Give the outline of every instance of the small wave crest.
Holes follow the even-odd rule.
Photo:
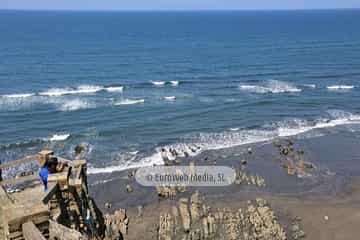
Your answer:
[[[176,97],[174,96],[167,96],[162,98],[165,100],[168,101],[175,101],[176,99]]]
[[[38,138],[34,138],[32,139],[19,142],[6,144],[2,144],[0,145],[0,149],[4,150],[6,149],[7,150],[19,148],[31,148],[37,145],[42,144],[48,142],[53,142],[64,141],[70,138],[71,134],[67,133],[58,133],[51,135],[48,137]]]
[[[140,104],[145,102],[145,100],[143,99],[126,99],[122,100],[116,100],[114,103],[115,106],[122,105],[127,105]]]
[[[334,91],[337,90],[350,90],[354,88],[354,86],[352,85],[334,85],[330,86],[327,86],[327,89],[330,90]]]
[[[241,90],[258,93],[275,93],[273,94],[280,93],[295,93],[300,92],[303,90],[301,89],[296,87],[289,83],[281,81],[275,80],[269,80],[265,86],[251,85],[240,85],[239,87]]]
[[[164,81],[151,81],[152,84],[156,86],[162,86],[166,84],[166,82]]]
[[[106,88],[99,86],[83,85],[76,88],[54,88],[47,90],[49,91],[41,92],[38,94],[41,96],[58,96],[76,94],[92,94],[106,89]]]
[[[316,84],[304,84],[305,87],[312,88],[316,88]]]
[[[179,81],[170,81],[170,84],[174,86],[178,86],[179,85]]]
[[[114,86],[110,87],[106,87],[105,90],[109,92],[123,92],[124,88],[123,86],[119,86],[115,87],[117,86]]]
[[[3,95],[0,97],[7,98],[26,98],[34,96],[36,94],[30,93],[21,93],[19,94],[13,94]]]
[[[50,141],[51,142],[59,141],[63,141],[67,140],[70,136],[71,135],[67,133],[65,134],[55,134],[50,137],[45,139],[46,140]]]

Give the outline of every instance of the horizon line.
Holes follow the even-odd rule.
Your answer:
[[[331,10],[360,10],[360,7],[350,8],[351,7],[337,8],[333,8],[277,8],[272,9],[270,8],[258,9],[254,8],[234,9],[227,8],[221,9],[210,9],[212,8],[206,9],[207,8],[201,9],[202,8],[196,9],[186,9],[188,8],[180,9],[123,9],[72,9],[68,8],[56,9],[48,8],[50,9],[32,9],[10,8],[0,8],[0,11],[20,11],[37,12],[35,11],[42,12],[57,12],[55,11],[62,12],[212,12],[221,11],[225,12],[246,11],[309,11],[324,10],[322,11]]]

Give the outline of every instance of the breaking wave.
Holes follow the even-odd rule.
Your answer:
[[[19,94],[13,94],[3,95],[0,97],[7,98],[26,98],[34,96],[36,94],[30,93],[21,93]]]
[[[123,92],[124,88],[123,86],[118,86],[120,87],[108,87],[104,88],[107,90],[105,91],[112,92]]]
[[[170,81],[170,84],[174,86],[175,86],[179,85],[179,81]]]
[[[101,91],[114,92],[123,92],[124,88],[123,86],[111,86],[107,87],[99,86],[85,85],[81,85],[80,87],[74,88],[66,87],[68,88],[52,88],[45,91],[40,92],[36,93],[28,93],[10,94],[0,95],[0,97],[5,98],[26,98],[36,96],[58,97],[61,96],[65,95],[86,94],[91,94],[96,93]]]
[[[281,137],[288,137],[295,136],[317,129],[322,129],[334,127],[341,125],[352,124],[360,124],[360,115],[355,115],[347,112],[336,110],[328,112],[329,118],[324,118],[314,121],[310,121],[299,119],[295,119],[273,123],[269,125],[264,126],[260,129],[242,130],[238,128],[228,129],[231,130],[219,133],[200,133],[194,136],[189,137],[185,142],[166,145],[155,149],[155,153],[148,157],[142,158],[137,161],[129,161],[123,164],[115,166],[110,166],[102,168],[91,168],[89,172],[93,174],[104,173],[109,173],[134,168],[156,165],[163,165],[165,160],[173,161],[178,157],[183,157],[194,156],[206,150],[212,150],[221,149],[249,144],[271,141],[272,140]]]
[[[334,85],[330,86],[327,86],[327,89],[330,90],[350,90],[354,88],[354,86],[352,85]]]
[[[55,88],[49,89],[49,90],[44,92],[40,92],[39,95],[44,96],[58,96],[74,94],[90,94],[95,93],[100,91],[105,90],[105,88],[100,86],[83,85],[76,88]]]
[[[140,104],[145,102],[145,100],[143,99],[125,99],[123,100],[118,100],[114,102],[114,105],[118,106],[119,105],[125,105]]]
[[[177,86],[181,83],[178,81],[168,81],[170,82],[162,81],[151,81],[152,84],[156,86],[163,86],[169,84],[173,86]]]
[[[63,141],[67,140],[70,136],[70,134],[66,134],[68,133],[64,134],[55,134],[50,137],[45,139],[46,140],[52,142],[59,141]]]
[[[58,133],[56,134],[51,135],[48,137],[38,138],[34,138],[32,139],[14,143],[5,144],[1,144],[0,147],[1,150],[7,150],[17,148],[30,148],[35,146],[39,144],[42,144],[48,142],[55,142],[64,141],[70,138],[71,134],[67,133]]]
[[[304,84],[305,87],[312,88],[316,88],[316,84]]]
[[[301,89],[296,87],[286,82],[275,80],[269,80],[266,85],[262,86],[254,85],[240,85],[239,87],[241,90],[258,93],[263,93],[261,94],[268,93],[293,93],[300,92],[303,90]]]
[[[38,95],[43,96],[49,96],[54,97],[66,95],[81,94],[93,94],[101,91],[116,92],[122,92],[124,88],[121,86],[112,86],[108,87],[98,86],[86,85],[82,85],[76,88],[53,88],[43,92],[39,92]]]
[[[167,96],[162,98],[165,100],[168,101],[175,101],[176,99],[176,97],[174,96]]]
[[[114,172],[123,171],[129,169],[152,166],[157,165],[163,165],[164,163],[160,153],[158,152],[157,152],[152,155],[148,157],[141,158],[138,162],[133,162],[136,158],[136,154],[129,158],[128,157],[126,161],[122,161],[121,160],[122,164],[112,166],[100,167],[91,167],[88,169],[88,173],[91,174],[111,173]],[[125,153],[125,156],[129,154],[130,153]]]
[[[94,106],[95,105],[85,100],[78,99],[74,99],[72,100],[65,100],[65,101],[60,103],[58,109],[61,111],[74,111],[78,110],[85,109],[93,108]]]
[[[166,84],[166,82],[164,81],[152,81],[151,83],[156,86],[162,86]]]

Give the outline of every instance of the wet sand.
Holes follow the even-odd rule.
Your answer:
[[[317,166],[311,177],[301,178],[290,176],[282,169],[277,161],[277,154],[272,143],[267,143],[214,151],[207,151],[193,158],[183,160],[184,166],[190,161],[195,161],[196,165],[216,164],[236,167],[242,159],[247,159],[247,173],[263,175],[267,184],[265,188],[243,185],[233,185],[223,188],[187,188],[184,193],[178,193],[174,199],[159,199],[154,187],[144,187],[127,178],[127,172],[120,172],[109,174],[105,176],[97,175],[91,176],[91,185],[90,189],[101,209],[105,212],[111,213],[118,208],[126,208],[130,219],[128,239],[157,239],[157,231],[155,226],[158,222],[160,213],[169,211],[170,207],[178,202],[180,197],[188,197],[197,189],[204,196],[208,205],[215,209],[227,207],[235,210],[246,205],[247,201],[261,197],[267,200],[273,210],[278,217],[281,224],[288,232],[291,227],[291,220],[297,217],[302,219],[301,225],[306,234],[306,239],[315,240],[352,240],[357,238],[360,234],[359,222],[360,224],[360,176],[360,154],[358,136],[350,133],[316,137],[311,139],[303,138],[293,139],[297,148],[304,150],[306,158]],[[142,206],[144,213],[143,217],[138,218],[138,206]],[[134,190],[130,193],[126,192],[126,184],[131,185]],[[110,202],[113,206],[106,210],[104,206],[106,202]],[[247,152],[247,147],[252,147],[253,155]],[[287,239],[293,239],[290,233]],[[109,179],[102,184],[102,179]]]

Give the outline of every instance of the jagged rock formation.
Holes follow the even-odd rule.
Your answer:
[[[112,215],[105,215],[105,223],[106,227],[105,236],[104,240],[115,240],[124,239],[124,236],[127,235],[128,229],[129,219],[126,214],[126,210],[124,209],[119,209]]]
[[[295,218],[292,223],[291,226],[291,235],[292,239],[296,240],[303,239],[304,239],[306,235],[304,231],[301,227],[301,219],[299,218]]]
[[[245,173],[247,172],[240,170],[242,169],[236,169],[236,175],[235,184],[239,185],[242,184],[250,185],[254,185],[258,187],[265,187],[266,185],[265,180],[262,176],[256,175],[249,175]]]
[[[304,151],[295,149],[294,143],[290,140],[288,140],[282,141],[278,140],[274,142],[274,146],[278,149],[279,154],[279,158],[281,166],[284,168],[288,175],[293,175],[301,177],[304,176],[309,176],[313,172],[316,167],[314,164],[308,161],[305,161],[304,156]]]
[[[254,203],[249,202],[247,208],[234,211],[229,209],[218,209],[214,211],[204,203],[198,192],[191,196],[190,201],[186,198],[181,198],[177,206],[173,206],[171,212],[161,213],[159,219],[158,240],[208,240],[213,239],[236,240],[286,240],[286,235],[284,229],[279,223],[275,214],[268,205],[266,201],[259,198]]]

